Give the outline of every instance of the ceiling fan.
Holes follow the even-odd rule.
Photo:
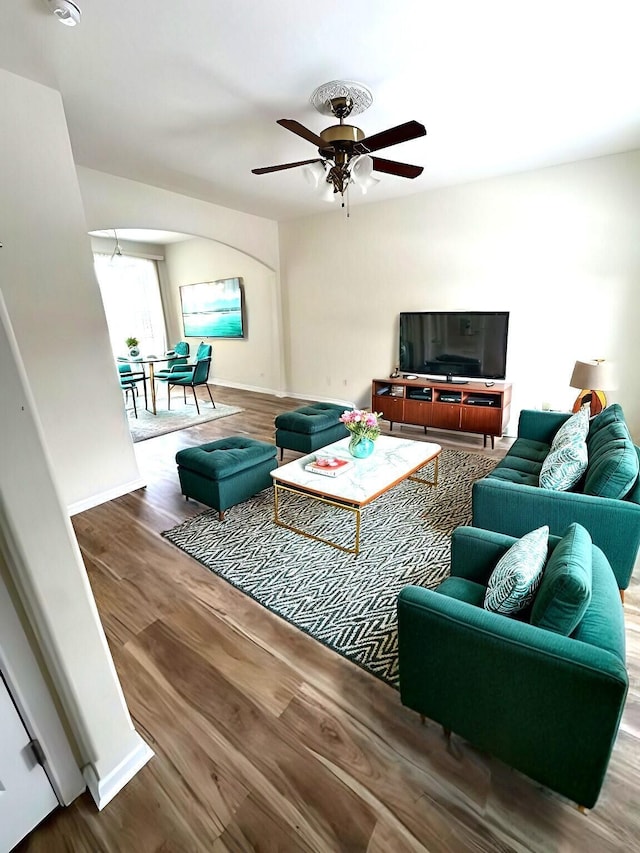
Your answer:
[[[370,91],[364,85],[350,81],[332,81],[319,87],[312,93],[310,101],[319,112],[333,116],[339,120],[339,124],[328,127],[318,135],[293,119],[278,119],[278,124],[315,145],[318,150],[319,157],[285,164],[252,169],[252,174],[264,174],[299,167],[306,167],[305,174],[310,183],[320,188],[324,199],[331,202],[339,194],[344,207],[344,194],[352,182],[364,192],[380,180],[372,177],[371,172],[375,171],[412,179],[418,177],[423,172],[423,167],[372,156],[373,152],[426,135],[426,128],[418,121],[410,121],[367,137],[360,128],[344,123],[344,119],[361,112],[369,107],[373,99]]]

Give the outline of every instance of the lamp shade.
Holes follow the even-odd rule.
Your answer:
[[[588,362],[576,361],[570,381],[570,386],[579,389],[604,390],[612,390],[616,388],[616,382],[611,363],[603,360],[595,361]]]

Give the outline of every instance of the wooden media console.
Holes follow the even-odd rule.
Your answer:
[[[426,432],[428,427],[482,434],[486,445],[487,436],[491,437],[492,449],[496,438],[502,436],[509,422],[511,401],[511,383],[503,383],[488,385],[483,381],[462,383],[433,380],[425,378],[409,379],[400,378],[376,379],[372,380],[372,411],[379,412],[389,421],[392,429],[394,423],[422,426]]]

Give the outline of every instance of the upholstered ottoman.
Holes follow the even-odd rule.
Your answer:
[[[187,499],[191,497],[218,510],[220,520],[224,520],[224,511],[234,505],[246,500],[265,488],[273,486],[270,471],[277,467],[276,448],[272,444],[240,436],[232,436],[195,447],[182,449],[175,455],[182,492]]]
[[[340,415],[345,411],[344,406],[329,403],[318,402],[278,415],[275,419],[276,432],[275,437],[276,446],[280,448],[280,459],[283,459],[283,452],[285,448],[304,453],[310,453],[333,442],[349,435],[348,429],[339,421]]]

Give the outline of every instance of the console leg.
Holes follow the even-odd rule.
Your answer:
[[[485,434],[483,437],[483,448],[486,448],[487,435]]]
[[[495,445],[495,436],[492,435],[491,438],[491,448],[494,449]]]

